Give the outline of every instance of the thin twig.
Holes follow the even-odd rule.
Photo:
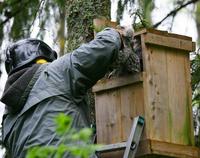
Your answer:
[[[33,27],[34,24],[36,19],[37,19],[38,16],[36,16],[41,14],[41,10],[43,9],[40,9],[42,5],[43,7],[45,0],[41,0],[38,6],[38,8],[36,12],[33,20],[30,28]],[[32,28],[32,30],[31,33],[33,30]]]
[[[191,4],[193,4],[199,1],[200,0],[190,0],[192,1],[188,1],[187,3],[181,5],[170,12],[159,22],[153,25],[153,28],[157,28],[160,24],[168,18],[168,17],[176,15],[177,12],[182,9]]]
[[[37,18],[37,14],[41,14],[37,12],[39,12],[39,9],[41,13],[40,7],[41,9],[42,4],[44,4],[44,0],[41,0],[39,4],[38,5],[37,11],[36,12],[34,16],[34,18],[32,22],[31,27],[32,27],[35,22],[36,18]]]

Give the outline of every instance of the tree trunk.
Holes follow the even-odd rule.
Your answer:
[[[57,37],[59,41],[60,53],[59,55],[61,56],[64,55],[65,51],[65,43],[66,39],[65,34],[66,27],[65,29],[65,24],[66,18],[65,20],[66,16],[66,11],[65,7],[64,7],[60,9],[60,23],[59,21],[60,25],[58,30],[58,34]]]
[[[196,6],[197,5],[196,9],[196,13],[194,14],[196,14],[195,19],[196,17],[196,25],[198,37],[198,47],[200,44],[200,2],[197,2]]]
[[[83,43],[91,41],[93,38],[93,19],[97,17],[102,17],[102,16],[107,18],[110,19],[110,0],[68,0],[67,3],[67,35],[68,33],[67,40],[67,46],[68,52],[73,50],[78,47]]]
[[[66,15],[67,21],[67,52],[70,52],[77,48],[83,43],[85,43],[91,41],[94,37],[94,33],[93,20],[94,18],[103,17],[109,19],[110,19],[110,9],[111,7],[110,0],[69,0],[65,3],[67,3],[66,7],[67,9],[67,17]],[[89,118],[91,122],[90,123],[94,125],[95,123],[95,107],[94,96],[90,88],[86,97],[86,101],[89,106],[87,110],[85,107],[86,111],[89,111]]]
[[[196,25],[198,37],[198,41],[197,44],[199,48],[200,44],[200,2],[197,2],[196,7],[196,13],[195,11],[196,17],[195,15],[196,21]],[[200,125],[199,127],[200,119],[200,105],[199,103],[197,110],[197,115],[194,121],[195,121],[195,123],[198,127],[195,128],[196,132],[198,132],[198,133],[195,137],[196,141],[196,145],[199,146],[200,146]],[[193,75],[195,75],[194,73]],[[198,86],[197,87],[198,89]]]
[[[148,25],[152,25],[152,19],[151,15],[153,10],[155,6],[154,5],[154,1],[152,0],[139,0],[139,7],[142,12],[143,16],[143,18],[150,24]]]

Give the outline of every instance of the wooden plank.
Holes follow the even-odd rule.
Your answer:
[[[172,157],[185,158],[183,157],[188,158],[199,158],[200,156],[200,149],[196,147],[192,146],[187,146],[175,144],[171,143],[155,141],[156,140],[151,140],[151,150],[153,154],[162,155],[170,156]]]
[[[105,19],[107,18],[101,17],[103,18],[97,18],[93,19],[94,34],[95,37],[96,33],[100,32],[101,31],[107,27],[117,28],[115,27],[117,27],[117,23],[116,22],[112,22],[112,21]]]
[[[189,54],[185,54],[184,63],[185,77],[186,93],[188,100],[187,98],[188,106],[188,113],[190,121],[189,124],[190,124],[190,128],[188,128],[192,131],[189,131],[190,133],[191,143],[193,145],[195,145],[194,131],[193,118],[192,103],[192,94],[191,79],[190,63],[190,58]]]
[[[120,88],[121,102],[121,108],[122,132],[122,139],[123,141],[127,141],[128,137],[130,134],[130,133],[134,118],[139,115],[144,116],[144,108],[143,103],[144,105],[143,90],[142,83],[136,83],[138,84],[134,84],[126,86]],[[142,139],[144,139],[145,136],[143,135]]]
[[[145,138],[149,139],[150,137],[151,121],[151,112],[152,111],[148,110],[149,109],[149,105],[150,99],[148,94],[149,90],[147,89],[151,89],[149,87],[148,80],[150,77],[146,74],[149,72],[150,66],[149,61],[149,57],[148,48],[145,43],[144,34],[142,34],[141,37],[142,56],[143,64],[143,89],[144,95],[143,93],[144,98],[144,102],[143,109],[144,107],[145,129]]]
[[[167,157],[180,158],[199,158],[200,156],[200,148],[192,146],[188,146],[177,144],[170,143],[147,139],[148,140],[144,140],[140,141],[140,143],[136,154],[136,158],[163,158]],[[123,150],[122,152],[116,152],[108,153],[103,155],[103,158],[121,158],[123,154]]]
[[[200,156],[200,148],[192,146],[188,146],[177,144],[170,143],[166,142],[159,141],[148,139],[140,141],[138,149],[136,154],[136,158],[163,158],[167,157],[174,158],[199,158]],[[117,152],[108,153],[104,154],[103,158],[118,158],[122,157],[123,154],[123,150],[121,153]]]
[[[121,142],[122,138],[121,137],[121,130],[119,130],[123,128],[121,127],[120,106],[121,103],[120,98],[120,94],[118,90],[113,91],[112,89],[111,91],[104,93],[99,93],[94,95],[96,95],[95,100],[96,121],[97,129],[97,143],[104,144],[111,144]]]
[[[192,38],[188,36],[171,33],[166,32],[168,31],[159,30],[150,28],[147,29],[143,29],[139,31],[134,33],[134,36],[137,36],[143,34],[152,33],[157,35],[161,35],[167,37],[172,37],[181,39],[185,40],[192,41]]]
[[[93,92],[96,92],[108,90],[114,88],[115,88],[127,85],[139,82],[142,82],[143,80],[143,74],[141,73],[137,73],[133,75],[129,75],[115,78],[111,79],[103,79],[98,81],[97,83],[92,89]]]
[[[149,158],[156,157],[160,158],[161,157],[165,157],[182,158],[199,158],[200,156],[200,148],[192,146],[188,146],[177,144],[170,143],[166,142],[159,141],[149,139],[145,140],[141,140],[136,155],[137,158],[144,158],[142,157]]]
[[[166,36],[168,35],[168,32],[167,31],[163,31],[155,29],[149,28],[145,28],[147,29],[143,29],[139,31],[134,33],[135,36],[139,36],[138,35],[151,33],[159,35]]]
[[[192,41],[192,37],[187,36],[173,33],[167,33],[166,36],[168,37],[172,37],[180,39],[189,40],[187,41]]]
[[[148,138],[160,140],[164,141],[168,140],[170,134],[169,133],[169,124],[167,110],[168,106],[166,106],[168,103],[168,96],[164,95],[165,94],[167,90],[166,67],[167,67],[166,62],[166,54],[158,52],[163,51],[163,47],[159,47],[153,48],[156,46],[150,45],[145,45],[145,43],[144,34],[141,39],[142,41],[143,56],[144,70],[146,75],[143,76],[144,96],[144,107],[145,111],[146,129],[146,137]]]
[[[121,119],[122,127],[121,131],[122,139],[121,141],[127,141],[128,137],[130,134],[133,121],[133,117],[131,116],[136,116],[136,111],[135,113],[136,106],[134,106],[135,100],[133,102],[132,98],[134,97],[135,93],[135,89],[132,84],[127,86],[123,87],[120,88],[120,92],[121,108]],[[133,111],[131,110],[132,108],[134,109]]]
[[[117,88],[115,89],[111,89],[106,91],[102,91],[95,93],[95,107],[96,113],[97,135],[97,139],[98,143],[108,144],[117,143],[124,141],[127,141],[128,136],[129,136],[133,121],[134,117],[138,116],[139,115],[144,116],[144,110],[143,106],[144,102],[143,95],[143,90],[142,83],[136,83],[138,84],[134,84]]]
[[[171,137],[170,141],[173,143],[181,144],[186,145],[191,145],[193,144],[193,140],[194,138],[190,136],[194,133],[192,131],[191,118],[192,120],[191,114],[189,108],[191,106],[191,102],[190,97],[192,96],[188,96],[188,88],[187,75],[185,69],[185,61],[186,55],[179,51],[175,52],[170,52],[170,50],[166,50],[167,55],[168,75],[168,83],[169,105],[169,113],[171,125]]]
[[[149,72],[147,72],[148,80],[148,93],[149,103],[148,101],[149,106],[147,110],[151,113],[150,120],[151,121],[150,138],[153,139],[163,141],[170,141],[170,131],[171,125],[169,119],[169,111],[168,92],[167,61],[167,56],[162,47],[154,46],[150,47],[149,48],[149,52],[148,50],[149,56]]]
[[[187,51],[191,52],[189,51],[194,51],[194,47],[192,41],[190,41],[182,39],[171,37],[166,37],[164,36],[151,33],[147,33],[146,35],[145,33],[145,42],[146,44],[150,44],[164,46],[169,48],[173,48],[183,50],[187,50],[183,53],[186,53]]]

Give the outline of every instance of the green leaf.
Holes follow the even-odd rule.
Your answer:
[[[56,130],[58,134],[63,135],[68,132],[71,127],[72,120],[71,117],[65,115],[65,114],[62,113],[60,114],[55,118],[55,122],[57,125],[57,126]]]
[[[28,151],[27,156],[26,154],[26,158],[43,158],[47,157],[55,152],[55,148],[51,146],[47,147],[41,147],[38,146],[34,147],[29,150]]]
[[[62,144],[58,146],[57,151],[55,157],[56,158],[62,158],[64,154],[67,150],[67,146],[66,146],[63,144]]]
[[[81,129],[79,132],[72,135],[71,139],[75,141],[79,140],[82,141],[87,141],[85,142],[89,141],[92,134],[92,129],[88,128],[83,128],[85,129]]]

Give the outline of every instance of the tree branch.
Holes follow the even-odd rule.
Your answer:
[[[193,4],[199,1],[200,0],[191,0],[186,3],[181,5],[170,12],[159,22],[153,25],[153,28],[157,28],[160,24],[168,18],[168,17],[173,16],[180,10],[191,4]]]
[[[2,26],[6,23],[13,17],[20,13],[21,11],[21,9],[17,10],[17,11],[13,13],[3,21],[0,23],[0,26]]]
[[[34,18],[32,22],[31,27],[33,26],[37,17],[38,16],[36,15],[41,13],[40,7],[41,9],[41,7],[44,3],[44,0],[41,0],[39,4],[38,3],[38,8],[35,14]]]
[[[6,23],[12,18],[14,17],[22,11],[22,9],[20,8],[26,7],[29,3],[29,2],[28,0],[25,4],[24,2],[24,6],[21,7],[17,10],[9,15],[4,21],[0,22],[0,26],[2,26]],[[17,2],[17,1],[16,0],[16,2]]]

